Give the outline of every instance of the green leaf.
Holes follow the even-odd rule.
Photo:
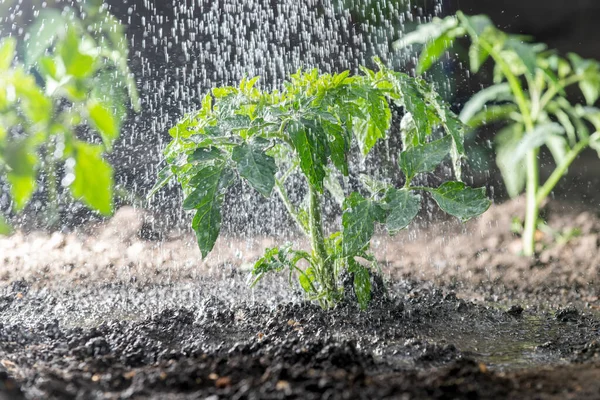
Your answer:
[[[486,104],[493,101],[505,101],[511,98],[510,86],[506,83],[502,83],[491,86],[480,91],[470,98],[464,106],[458,118],[467,125],[476,114],[486,107]]]
[[[452,37],[445,32],[439,36],[426,44],[421,52],[417,66],[417,74],[421,75],[431,67],[441,56],[448,47],[452,45]]]
[[[13,60],[15,56],[16,42],[15,38],[4,38],[0,43],[0,71],[7,71],[10,67]]]
[[[94,100],[90,100],[87,104],[87,108],[90,119],[93,125],[100,135],[108,151],[110,151],[114,142],[119,137],[119,132],[118,123],[109,109],[100,103]]]
[[[300,159],[300,168],[312,186],[320,192],[323,192],[323,180],[326,174],[325,167],[327,164],[327,157],[328,149],[325,135],[316,129],[317,125],[312,124],[311,128],[298,121],[291,121],[288,125],[288,132],[297,153]]]
[[[476,41],[487,30],[494,27],[493,23],[487,15],[481,15],[467,16],[460,12],[457,12],[457,16],[462,26],[464,26],[470,36],[472,36],[472,40]]]
[[[80,200],[89,207],[99,212],[104,215],[110,215],[113,210],[113,192],[114,188],[113,175],[113,168],[102,158],[103,148],[99,145],[93,145],[78,141],[75,144],[75,165],[74,170],[75,178],[70,187],[71,192],[75,199]]]
[[[5,163],[8,165],[9,170],[6,176],[10,186],[12,199],[15,203],[15,209],[18,211],[24,208],[31,198],[37,186],[36,180],[38,160],[35,148],[32,140],[25,139],[21,139],[7,143],[3,154]]]
[[[436,189],[431,191],[433,198],[441,209],[447,213],[456,217],[465,222],[472,218],[481,214],[487,210],[492,203],[486,196],[485,188],[473,188],[466,186],[463,182],[449,181],[444,183]]]
[[[45,52],[52,44],[57,37],[64,34],[66,27],[66,22],[61,14],[58,10],[50,8],[45,8],[40,11],[38,16],[28,29],[29,39],[25,44],[25,64],[29,66],[33,65]]]
[[[265,154],[263,151],[252,145],[244,144],[234,148],[232,155],[232,159],[237,163],[237,169],[240,175],[247,180],[250,184],[254,188],[265,197],[269,197],[275,184],[275,175],[277,168],[274,158]]]
[[[92,74],[95,61],[94,57],[90,55],[81,53],[79,49],[80,41],[80,36],[74,28],[69,28],[64,39],[60,44],[59,52],[65,67],[68,74],[78,78],[84,78]]]
[[[310,267],[304,271],[304,273],[299,275],[298,278],[300,285],[306,293],[310,293],[313,292],[313,282],[315,281],[316,277],[315,273],[314,268]]]
[[[421,196],[407,189],[399,189],[391,188],[386,194],[382,208],[383,208],[389,211],[386,221],[386,227],[389,233],[393,235],[399,231],[407,227],[416,216],[421,208]]]
[[[481,67],[489,57],[489,53],[487,50],[480,46],[479,42],[473,41],[469,49],[469,54],[470,68],[471,72],[476,73],[480,70]]]
[[[225,192],[232,182],[232,174],[223,162],[213,165],[207,165],[200,169],[198,173],[186,184],[186,191],[191,189],[191,193],[184,199],[183,205],[184,209],[195,209],[197,210],[192,222],[192,227],[195,232],[198,244],[204,259],[212,249],[219,235],[221,223],[221,210]]]
[[[513,51],[517,56],[519,61],[521,61],[525,67],[527,72],[531,77],[535,76],[537,67],[537,46],[525,42],[517,36],[510,36],[505,42],[505,47]]]
[[[508,193],[511,198],[518,196],[524,190],[526,179],[526,169],[523,160],[515,160],[514,155],[516,149],[520,142],[523,135],[523,127],[519,124],[512,124],[503,129],[497,134],[495,139],[496,151],[496,161],[501,173]]]
[[[600,95],[600,65],[597,61],[584,59],[573,53],[569,53],[568,56],[571,63],[576,74],[584,77],[579,83],[579,87],[586,100],[587,105],[593,105],[598,99]]]
[[[330,157],[333,164],[344,176],[348,176],[349,171],[348,168],[348,153],[350,150],[350,141],[346,136],[344,129],[339,125],[330,122],[322,119],[322,126],[324,130],[330,137],[329,141]]]
[[[213,248],[220,233],[221,219],[222,196],[216,196],[212,197],[207,195],[202,199],[205,200],[196,206],[197,210],[192,222],[192,227],[196,235],[198,245],[201,251],[202,257],[204,259]]]
[[[398,160],[398,164],[400,168],[404,173],[408,181],[411,181],[417,173],[432,172],[444,159],[450,152],[452,144],[452,136],[446,136],[441,139],[436,140],[431,142],[412,147],[400,153]]]
[[[375,202],[369,199],[365,199],[358,192],[353,192],[344,203],[344,211],[342,217],[343,232],[342,251],[344,256],[348,257],[356,254],[368,245],[371,238],[374,232],[374,222],[385,222],[386,212]]]
[[[352,256],[348,260],[348,270],[354,275],[353,284],[354,291],[361,309],[366,309],[371,299],[371,283],[369,270],[356,261]]]
[[[147,195],[146,199],[149,199],[159,190],[163,187],[168,184],[168,182],[175,176],[169,164],[162,169],[158,172],[157,181]]]
[[[400,39],[393,43],[394,49],[400,49],[414,44],[425,43],[434,40],[453,28],[457,26],[458,22],[455,16],[450,16],[443,19],[435,18],[429,23],[417,25],[417,29],[416,30],[405,35]]]
[[[0,216],[0,236],[2,235],[7,236],[11,234],[12,232],[12,228],[5,218],[1,215]]]
[[[213,201],[215,197],[219,195],[220,190],[224,184],[223,179],[228,178],[228,172],[223,161],[212,165],[203,165],[189,181],[183,189],[190,192],[185,198],[182,206],[186,210],[196,209],[204,203],[208,201]]]
[[[363,111],[367,118],[363,119],[357,118],[354,122],[354,132],[363,156],[366,156],[379,139],[385,138],[391,122],[391,113],[387,99],[377,91],[373,90],[368,90],[366,94]]]
[[[188,156],[187,161],[190,163],[202,163],[212,161],[218,159],[222,157],[222,152],[218,148],[214,147],[207,148],[205,147],[201,147],[196,149]]]
[[[419,143],[423,143],[425,137],[431,132],[431,127],[429,122],[430,118],[427,112],[428,107],[421,89],[416,81],[408,76],[404,77],[400,75],[401,89],[403,97],[403,104],[406,109],[411,115],[417,131],[417,135]]]
[[[547,123],[536,126],[533,131],[526,132],[520,142],[516,147],[513,154],[514,162],[517,162],[523,159],[529,151],[533,150],[540,147],[545,144],[549,137],[557,135],[562,135],[564,132],[564,128],[560,125],[556,123]]]

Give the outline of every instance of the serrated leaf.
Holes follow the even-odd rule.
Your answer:
[[[323,190],[323,180],[326,174],[325,167],[327,164],[327,157],[328,149],[326,139],[323,134],[316,129],[316,125],[309,127],[298,121],[291,121],[288,125],[288,132],[300,160],[300,167],[311,185],[321,193]]]
[[[231,159],[237,163],[237,169],[240,175],[247,180],[249,184],[265,197],[269,197],[275,184],[275,175],[277,168],[274,158],[265,154],[263,151],[252,145],[244,144],[234,148]]]
[[[353,286],[356,297],[361,309],[366,309],[371,299],[371,283],[369,270],[358,262],[351,256],[348,260],[348,269],[353,275]]]
[[[431,191],[433,198],[441,209],[447,213],[456,217],[465,222],[474,217],[480,215],[488,209],[492,202],[486,196],[485,188],[473,188],[466,186],[463,182],[449,181],[439,186],[438,188]]]
[[[356,254],[367,246],[374,232],[374,222],[384,222],[386,215],[385,211],[375,202],[369,199],[365,199],[358,192],[353,192],[346,200],[344,204],[344,211],[342,217],[343,232],[342,249],[343,255],[347,257]]]
[[[198,173],[185,185],[192,191],[185,199],[183,205],[184,209],[195,209],[197,210],[192,222],[192,227],[196,235],[197,240],[203,259],[212,250],[220,232],[221,218],[221,210],[225,191],[232,182],[232,175],[230,170],[226,167],[224,162],[213,165],[208,165],[200,169]]]
[[[73,182],[70,186],[71,193],[76,199],[80,200],[90,208],[95,210],[104,215],[110,215],[113,210],[113,192],[114,188],[113,175],[113,170],[109,163],[102,158],[103,150],[101,145],[93,145],[82,142],[76,142],[74,147],[75,151],[75,165],[74,170],[75,178]]]
[[[413,192],[406,189],[399,189],[391,188],[386,194],[382,208],[385,208],[389,212],[386,221],[386,227],[389,233],[393,235],[399,231],[407,227],[416,216],[421,208],[421,196]]]
[[[417,174],[427,172],[432,172],[444,159],[450,152],[452,144],[452,140],[451,136],[446,136],[441,139],[412,147],[400,153],[398,160],[398,164],[400,168],[404,173],[408,181],[412,180]]]
[[[385,138],[391,122],[391,112],[386,98],[380,95],[378,91],[370,90],[366,92],[366,97],[363,111],[367,118],[365,119],[356,119],[353,124],[355,136],[357,140],[363,156],[367,155],[379,139]]]
[[[502,84],[497,84],[484,89],[475,94],[464,106],[458,118],[464,123],[469,125],[471,119],[485,107],[487,103],[494,101],[504,101],[509,100],[511,95],[510,86],[506,83],[500,83]]]
[[[429,116],[427,112],[428,106],[424,98],[424,96],[419,86],[415,80],[407,76],[405,77],[399,76],[401,84],[401,89],[403,97],[403,104],[406,109],[411,115],[415,125],[419,143],[423,143],[426,136],[430,133],[431,129],[429,122]]]
[[[350,149],[350,144],[346,134],[343,128],[335,123],[323,120],[322,125],[325,132],[330,136],[329,141],[330,157],[333,164],[344,176],[348,176],[348,153]]]
[[[523,127],[519,124],[514,124],[505,128],[498,133],[495,140],[496,148],[496,161],[501,173],[508,193],[511,198],[518,196],[524,190],[526,179],[526,169],[523,160],[515,160],[514,156],[515,150],[519,143],[523,135]]]
[[[195,175],[190,179],[185,188],[189,193],[184,200],[183,207],[185,210],[189,210],[197,208],[207,201],[212,201],[213,198],[220,194],[219,190],[223,184],[222,179],[227,178],[226,170],[224,161],[216,164],[202,166]]]

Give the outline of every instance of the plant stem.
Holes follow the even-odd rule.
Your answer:
[[[587,140],[583,140],[577,143],[566,155],[564,159],[554,170],[550,176],[538,191],[536,200],[539,207],[551,192],[567,170],[570,165],[577,157],[589,144],[589,139]]]
[[[55,138],[51,137],[48,143],[46,157],[46,161],[47,201],[48,226],[52,228],[56,227],[60,219],[58,205],[58,199],[57,176],[55,154]]]
[[[333,264],[329,259],[325,246],[323,231],[322,227],[321,208],[318,192],[309,183],[309,227],[312,251],[315,264],[319,266],[318,274],[321,279],[321,283],[328,299],[330,303],[333,302],[335,294],[337,290],[336,279],[334,271]]]
[[[301,221],[295,208],[291,201],[290,201],[284,186],[282,182],[278,179],[275,179],[275,183],[277,191],[285,206],[288,212],[294,221],[301,230],[306,236],[310,237],[310,232],[308,232],[305,226]]]
[[[534,256],[535,246],[535,234],[537,227],[537,223],[539,212],[539,208],[537,200],[537,193],[539,182],[539,173],[537,161],[538,149],[535,149],[528,152],[526,156],[527,181],[526,184],[526,211],[525,222],[522,240],[523,248],[523,254],[528,257]]]

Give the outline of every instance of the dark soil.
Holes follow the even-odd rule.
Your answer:
[[[187,399],[262,398],[528,399],[600,399],[600,320],[596,290],[598,246],[599,219],[586,211],[566,213],[547,211],[548,221],[556,229],[578,226],[582,234],[556,247],[546,236],[537,259],[524,260],[512,251],[519,238],[503,230],[515,202],[492,209],[489,216],[460,229],[451,224],[377,244],[389,275],[388,296],[379,296],[365,312],[349,301],[328,312],[303,301],[300,295],[289,288],[285,277],[270,277],[253,291],[246,286],[246,258],[253,258],[268,240],[254,242],[241,257],[233,252],[245,242],[233,241],[200,268],[188,260],[196,256],[193,243],[163,234],[167,242],[156,242],[146,219],[126,209],[105,226],[93,228],[89,234],[19,235],[0,242],[0,276],[4,281],[0,290],[0,399]]]

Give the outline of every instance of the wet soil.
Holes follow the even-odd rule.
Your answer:
[[[349,301],[328,312],[304,301],[299,293],[290,288],[284,277],[272,276],[252,291],[246,285],[247,264],[273,239],[240,240],[229,236],[206,262],[199,265],[196,250],[186,234],[168,234],[154,230],[145,215],[123,208],[111,222],[76,233],[18,234],[0,243],[0,399],[137,399],[312,398],[567,399],[591,399],[600,398],[600,318],[597,291],[599,218],[587,210],[562,209],[558,202],[546,211],[549,225],[559,232],[578,227],[578,236],[559,244],[542,231],[538,258],[526,260],[518,256],[518,236],[505,229],[518,209],[517,201],[494,207],[487,216],[462,227],[450,222],[407,232],[391,240],[377,240],[375,244],[388,281],[386,296],[380,294],[367,311],[360,311]]]

